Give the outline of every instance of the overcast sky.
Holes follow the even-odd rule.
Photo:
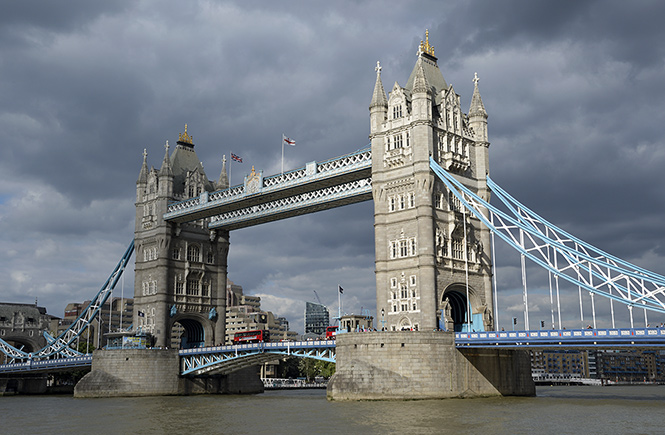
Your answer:
[[[463,109],[468,112],[475,71],[489,120],[491,174],[494,181],[543,217],[599,248],[658,273],[665,274],[664,184],[665,180],[665,3],[660,1],[310,1],[59,1],[24,1],[3,3],[0,29],[0,302],[35,302],[61,317],[66,303],[89,299],[99,290],[133,237],[135,184],[146,147],[149,165],[160,167],[166,139],[174,144],[186,124],[210,180],[219,177],[222,156],[232,151],[244,160],[231,168],[232,185],[240,183],[253,166],[267,175],[280,172],[282,133],[296,140],[296,147],[286,149],[285,169],[355,151],[368,145],[369,111],[377,60],[381,61],[383,84],[388,91],[396,80],[403,87],[415,62],[417,47],[427,28],[444,77],[460,93]],[[291,320],[292,328],[302,333],[304,300],[315,301],[314,289],[333,313],[337,313],[337,284],[345,288],[343,310],[350,313],[375,308],[373,205],[369,202],[232,232],[228,276],[249,294],[261,296],[263,307]],[[510,316],[522,317],[519,261],[497,254],[500,321],[507,329]],[[536,292],[544,273],[528,269],[535,288],[529,296],[532,319],[550,319],[549,295]],[[569,328],[581,326],[576,288],[568,291],[563,314]],[[595,298],[600,322],[607,322],[608,303]],[[133,275],[126,275],[124,296],[133,294]],[[585,322],[590,322],[590,299],[585,295]],[[653,313],[651,323],[665,320]],[[616,310],[627,320],[627,309]]]

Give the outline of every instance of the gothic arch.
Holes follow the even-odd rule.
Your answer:
[[[399,320],[398,327],[397,325],[398,330],[410,330],[412,327],[412,323],[410,319],[408,317],[404,316]]]
[[[448,286],[444,291],[439,302],[438,316],[442,317],[442,324],[446,330],[453,330],[457,332],[461,331],[468,321],[467,315],[468,311],[466,302],[470,303],[472,314],[478,311],[481,305],[481,301],[476,291],[470,285],[468,288],[468,302],[467,299],[467,286],[463,283],[455,283]]]
[[[179,345],[177,341],[171,345],[176,346],[182,349],[193,348],[213,345],[213,328],[210,321],[206,318],[199,315],[188,313],[183,313],[173,317],[170,328],[171,332],[170,336],[177,335],[176,340],[179,340]]]

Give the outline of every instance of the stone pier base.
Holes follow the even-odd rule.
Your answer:
[[[248,368],[229,375],[214,375],[202,377],[183,377],[179,375],[180,370],[178,351],[174,349],[123,349],[121,350],[96,350],[93,354],[92,370],[78,382],[74,390],[74,397],[80,398],[87,397],[157,396],[168,395],[212,394],[250,394],[263,392],[263,386],[256,368]]]
[[[328,384],[327,397],[331,400],[404,400],[498,396],[502,395],[535,396],[535,386],[532,379],[530,359],[528,351],[491,349],[467,349],[460,351],[454,346],[454,333],[436,332],[409,332],[346,333],[337,335],[336,354],[337,365],[336,372]]]

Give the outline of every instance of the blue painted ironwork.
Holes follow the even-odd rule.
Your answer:
[[[274,342],[208,347],[204,348],[184,349],[179,352],[181,359],[181,375],[226,374],[254,365],[261,364],[273,360],[278,356],[293,356],[316,359],[335,363],[335,340],[323,341]]]
[[[577,329],[517,331],[467,332],[455,333],[455,343],[458,348],[471,347],[488,348],[492,347],[515,348],[569,348],[573,347],[590,348],[637,347],[665,347],[665,328],[619,328],[617,329]]]
[[[22,362],[0,365],[0,373],[4,373],[41,372],[53,372],[78,369],[90,367],[92,363],[92,355],[90,354],[80,356],[55,359],[33,360],[29,360]]]
[[[134,251],[134,241],[132,240],[122,257],[111,274],[97,294],[77,319],[73,322],[71,326],[50,342],[43,348],[33,353],[27,353],[16,348],[0,340],[0,350],[15,360],[40,360],[60,356],[67,357],[72,355],[71,345],[88,327],[92,321],[99,313],[104,304],[110,296],[126,267]]]
[[[494,233],[516,250],[537,264],[554,274],[592,293],[618,301],[631,307],[636,306],[665,314],[665,277],[649,271],[617,258],[574,237],[546,221],[511,197],[487,176],[487,183],[492,192],[509,211],[501,210],[491,205],[469,189],[430,158],[430,166],[437,176],[471,213],[482,222]]]

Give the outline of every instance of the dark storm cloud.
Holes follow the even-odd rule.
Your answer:
[[[658,21],[665,7],[659,2],[533,1],[411,2],[269,2],[78,2],[11,2],[0,17],[0,126],[4,143],[0,150],[0,225],[4,250],[0,255],[1,270],[9,277],[0,286],[3,299],[26,302],[38,295],[54,314],[60,314],[66,302],[89,298],[113,268],[133,233],[135,183],[146,147],[149,165],[160,167],[167,139],[173,145],[186,122],[209,179],[219,177],[222,156],[232,151],[245,159],[243,164],[230,163],[232,183],[239,184],[253,166],[268,175],[281,171],[281,134],[296,138],[297,146],[285,150],[285,168],[291,169],[361,149],[368,145],[368,108],[374,84],[376,60],[381,60],[384,87],[389,91],[396,80],[404,86],[414,65],[416,49],[427,27],[446,81],[453,84],[467,112],[473,88],[473,72],[479,72],[481,94],[488,112],[492,177],[522,202],[554,223],[616,255],[652,265],[663,274],[665,231],[660,223],[665,206],[662,186],[665,72],[663,34]],[[346,288],[344,306],[349,312],[375,306],[373,215],[371,202],[231,233],[230,278],[261,297],[269,309],[288,317],[299,330],[305,300],[314,300],[313,289],[336,312],[338,283]],[[500,293],[506,294],[505,317],[520,303],[520,277],[502,275],[515,269],[499,257]],[[543,273],[530,273],[535,285],[542,287]],[[533,295],[539,314],[550,308]]]

